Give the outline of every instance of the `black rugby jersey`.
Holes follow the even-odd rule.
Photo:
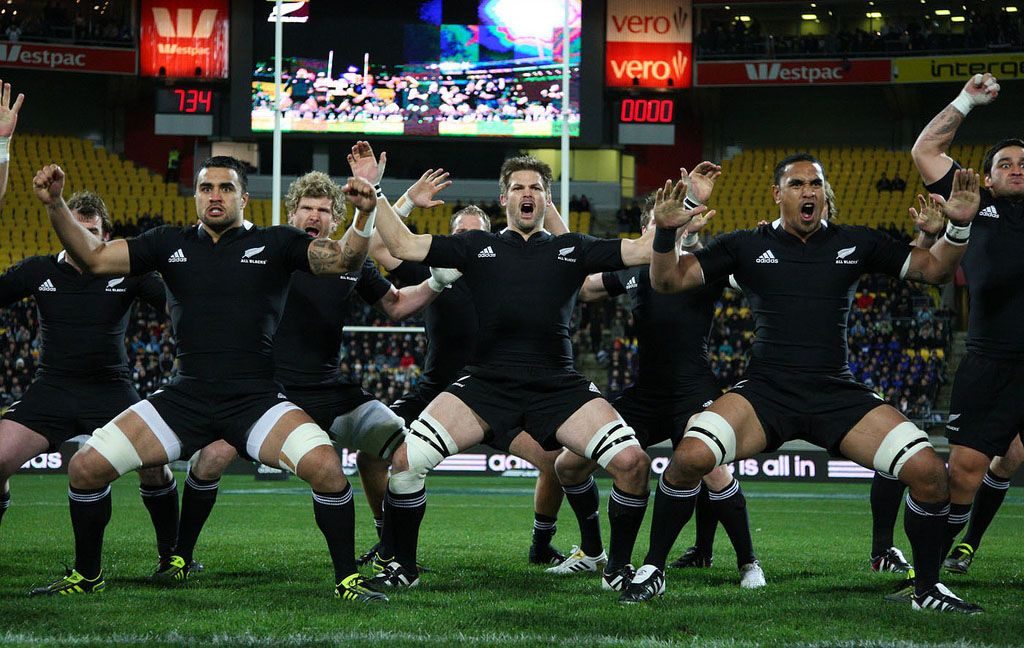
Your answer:
[[[468,283],[461,279],[448,286],[424,311],[424,321],[428,343],[425,365],[420,381],[425,387],[439,391],[444,389],[456,378],[455,374],[468,363],[475,347],[479,327],[476,310]],[[404,285],[415,285],[430,277],[429,267],[415,262],[403,261],[391,271],[390,275]]]
[[[274,376],[273,355],[273,336],[281,317],[291,273],[297,270],[309,272],[307,250],[312,239],[302,231],[288,226],[261,228],[247,222],[242,226],[225,232],[216,245],[200,225],[185,227],[164,226],[150,230],[128,241],[132,275],[158,270],[168,287],[170,312],[178,344],[179,374],[185,377],[212,380],[235,379],[270,379]]]
[[[982,190],[979,211],[972,224],[970,240],[961,263],[967,279],[970,299],[967,346],[970,351],[998,359],[1024,360],[1024,337],[1021,333],[1021,324],[1024,320],[1024,203],[994,198],[989,191]],[[959,165],[954,164],[943,178],[927,187],[929,192],[948,197],[952,188],[953,176]]]
[[[477,311],[480,331],[471,364],[572,370],[573,358],[569,332],[570,320],[578,291],[585,277],[592,273],[622,269],[621,241],[617,239],[599,239],[585,234],[571,233],[555,236],[545,231],[535,233],[527,240],[517,233],[507,229],[498,234],[474,230],[451,236],[433,236],[431,247],[423,263],[435,267],[457,268],[465,273],[459,281],[467,284]]]
[[[899,242],[883,232],[864,227],[824,223],[805,243],[782,229],[781,220],[752,230],[737,231],[716,238],[704,249],[697,252],[706,283],[712,283],[732,273],[750,303],[755,326],[755,338],[751,355],[751,365],[836,373],[847,371],[847,317],[860,275],[878,272],[901,277],[911,252],[910,244]]]
[[[29,257],[9,268],[0,278],[0,305],[8,305],[23,298],[34,296],[38,308],[41,340],[42,345],[37,375],[83,378],[100,381],[128,376],[128,360],[125,345],[125,334],[132,304],[138,298],[163,313],[165,308],[165,292],[163,282],[153,273],[137,277],[101,277],[79,272],[66,261],[66,252],[57,255]]]
[[[372,261],[367,259],[360,271],[333,276],[316,276],[303,272],[293,273],[283,314],[274,338],[274,360],[276,368],[276,379],[285,386],[326,384],[349,381],[340,372],[340,360],[344,321],[350,295],[355,291],[366,303],[373,305],[389,292],[392,284],[382,277]]]
[[[628,294],[631,301],[631,309],[637,326],[639,347],[637,385],[646,389],[669,390],[688,387],[695,379],[706,378],[711,370],[708,354],[708,347],[715,306],[726,284],[725,278],[698,289],[672,294],[656,293],[651,286],[648,265],[628,268],[614,273],[607,272],[602,275],[603,285],[610,296]]]

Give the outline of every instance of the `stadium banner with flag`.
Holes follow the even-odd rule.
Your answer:
[[[140,14],[140,75],[179,78],[227,78],[229,51],[229,11],[228,0],[142,0]]]
[[[1024,79],[1024,52],[1007,52],[995,54],[968,54],[941,56],[896,58],[892,64],[893,83],[964,82],[967,78],[976,74],[993,73],[1000,81],[1012,79]]]
[[[692,6],[690,0],[609,0],[606,15],[606,41],[605,46],[606,68],[606,87],[683,88],[692,86]]]
[[[801,59],[766,61],[760,60],[729,62],[703,62],[696,65],[696,86],[758,86],[783,85],[890,84],[892,77],[892,64],[890,58],[878,59]]]
[[[0,67],[43,69],[66,72],[80,72],[135,75],[137,70],[136,61],[136,50],[131,48],[114,48],[71,46],[37,43],[0,41]]]

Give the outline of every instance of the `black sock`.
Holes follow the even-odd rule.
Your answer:
[[[557,529],[556,524],[556,518],[535,512],[535,517],[533,527],[532,545],[539,547],[547,547],[556,533]]]
[[[177,540],[179,506],[177,484],[173,477],[167,485],[152,487],[148,487],[140,484],[140,493],[143,502],[151,518],[155,530],[158,554],[159,558],[165,558],[172,554]]]
[[[968,529],[963,541],[971,546],[975,551],[979,548],[984,534],[1004,501],[1010,485],[1010,479],[1005,479],[996,475],[989,470],[985,476],[981,486],[976,494]],[[4,506],[0,500],[0,507]]]
[[[694,546],[699,553],[705,556],[712,556],[715,537],[719,520],[711,503],[709,495],[710,488],[703,484],[696,501],[695,516],[696,535]]]
[[[738,481],[734,479],[727,487],[718,493],[706,488],[702,489],[708,491],[710,503],[726,531],[735,550],[738,567],[754,562],[756,558],[752,545],[747,508],[745,497]]]
[[[702,484],[688,490],[681,489],[669,483],[662,474],[656,493],[650,536],[650,544],[648,553],[644,560],[644,564],[650,564],[664,570],[666,559],[681,530],[693,515]]]
[[[75,571],[91,581],[100,575],[103,538],[105,528],[111,518],[111,490],[109,484],[99,489],[77,489],[70,486],[68,492],[70,512],[75,538]]]
[[[0,493],[0,521],[2,521],[3,516],[5,512],[9,507],[11,502],[10,491]]]
[[[179,525],[175,553],[184,559],[187,564],[191,563],[195,546],[204,525],[217,499],[219,483],[219,479],[211,480],[201,480],[189,470],[182,498]]]
[[[347,484],[341,492],[312,492],[314,516],[317,525],[325,537],[334,569],[335,583],[340,583],[342,579],[357,571],[354,554],[355,548],[354,536],[355,530],[355,517],[353,501],[353,492],[351,484]]]
[[[374,517],[374,525],[377,537],[379,542],[382,537],[382,531],[384,523],[383,517]]]
[[[950,507],[949,503],[924,503],[916,501],[908,491],[905,499],[904,528],[911,545],[915,575],[915,590],[920,595],[933,586],[939,581],[939,569],[944,556],[943,547],[947,531],[947,523]]]
[[[426,503],[426,493],[424,488],[412,494],[396,494],[388,490],[384,502],[384,526],[382,540],[385,546],[394,552],[394,559],[410,572],[417,573],[416,561],[420,526],[425,513]]]
[[[961,504],[951,503],[945,535],[945,543],[943,547],[942,556],[946,556],[955,542],[957,537],[966,526],[971,516],[972,504]]]
[[[873,478],[870,494],[870,499],[872,518],[872,545],[871,554],[872,558],[880,556],[894,545],[893,533],[904,491],[906,486],[896,478],[881,474],[876,471]]]
[[[626,493],[613,484],[613,489],[608,501],[608,512],[610,532],[609,555],[607,571],[611,572],[632,562],[632,555],[638,533],[647,508],[649,493],[635,494]]]
[[[581,535],[580,549],[588,556],[595,557],[600,555],[603,551],[603,546],[600,529],[599,510],[599,491],[593,476],[581,484],[569,486],[563,485],[563,490],[570,505],[576,515]]]

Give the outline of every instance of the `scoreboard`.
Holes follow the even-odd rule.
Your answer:
[[[634,96],[624,96],[614,103],[613,113],[617,144],[660,145],[673,145],[675,141],[675,126],[677,110],[677,96],[663,93],[644,93]]]
[[[188,84],[182,85],[174,85],[157,87],[155,98],[155,133],[161,135],[190,135],[209,136],[214,134],[214,125],[220,109],[220,90],[213,87]]]

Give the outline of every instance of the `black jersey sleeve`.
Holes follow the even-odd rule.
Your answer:
[[[285,267],[293,271],[311,272],[309,261],[309,246],[314,240],[304,232],[294,227],[288,226],[276,226],[269,228],[276,240],[278,253]]]
[[[380,273],[373,260],[367,259],[364,263],[360,276],[355,286],[355,290],[363,301],[370,305],[376,304],[381,299],[391,290],[392,286],[391,282],[384,278]]]
[[[909,243],[898,241],[886,233],[881,231],[863,228],[865,233],[872,238],[873,243],[866,261],[865,272],[875,272],[888,274],[895,277],[901,277],[901,273],[913,248]]]
[[[167,248],[168,235],[175,229],[171,226],[161,226],[147,231],[136,237],[127,239],[130,265],[130,275],[137,276],[150,272],[160,270],[160,263],[176,250]]]
[[[166,305],[166,288],[164,283],[158,274],[154,273],[149,273],[141,278],[137,286],[137,291],[136,298],[141,301],[148,304],[162,314],[165,313]]]
[[[403,261],[389,272],[389,277],[398,282],[401,286],[407,286],[419,284],[430,276],[428,267],[416,262],[407,261]]]
[[[19,262],[7,269],[0,277],[0,306],[6,306],[32,295],[31,267],[37,257],[30,257]]]
[[[937,194],[942,196],[947,199],[952,189],[953,179],[956,170],[962,168],[955,160],[947,173],[943,177],[932,183],[926,185],[927,192]]]
[[[622,239],[604,239],[582,234],[575,234],[579,238],[582,251],[581,257],[584,271],[588,274],[597,272],[621,270],[626,267],[622,259],[621,249]]]
[[[625,287],[619,276],[622,271],[617,272],[606,272],[602,273],[602,281],[604,288],[610,297],[615,297],[626,293]]]
[[[700,265],[704,278],[705,285],[711,284],[735,272],[737,268],[738,250],[744,236],[749,236],[748,230],[725,234],[717,237],[711,241],[702,249],[694,253]]]
[[[431,267],[464,269],[473,241],[491,236],[481,231],[473,230],[453,235],[432,235],[430,248],[422,263]]]

